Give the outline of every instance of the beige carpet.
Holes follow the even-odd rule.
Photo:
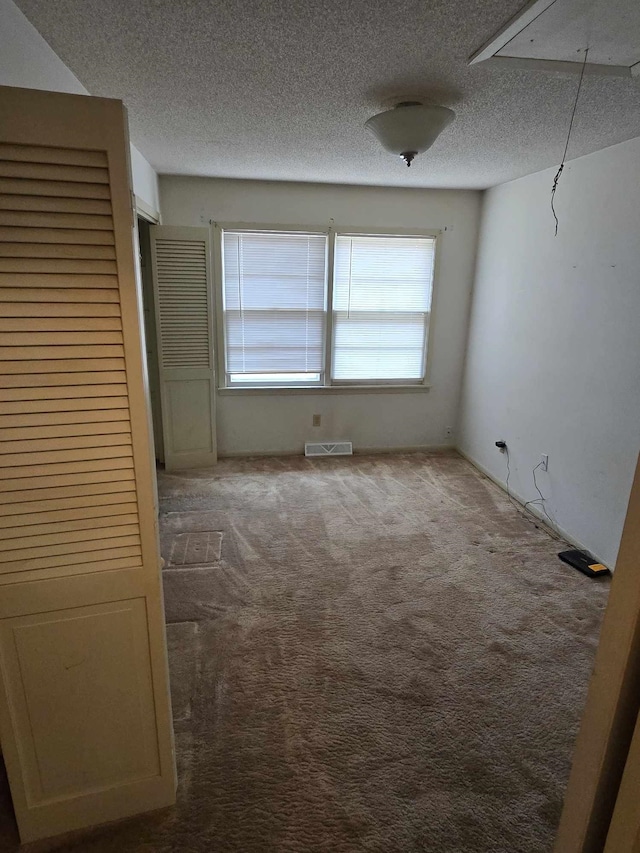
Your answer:
[[[205,853],[414,853],[543,853],[551,848],[608,588],[607,582],[591,581],[558,561],[559,544],[517,514],[502,492],[457,456],[408,455],[310,460],[298,458],[222,462],[215,471],[160,476],[165,589],[180,783],[178,807],[48,845],[46,849],[103,853],[191,851]],[[5,803],[2,827],[8,850],[16,849]]]

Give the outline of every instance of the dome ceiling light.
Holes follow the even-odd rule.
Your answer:
[[[406,101],[397,104],[394,108],[373,116],[364,125],[372,131],[386,150],[403,158],[408,168],[416,155],[425,151],[432,146],[438,136],[455,118],[455,112],[443,106],[426,105],[413,101]]]

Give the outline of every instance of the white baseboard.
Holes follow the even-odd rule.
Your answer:
[[[266,451],[246,450],[225,452],[218,449],[218,459],[251,458],[286,457],[300,456],[304,455],[304,451],[292,450],[278,450]]]
[[[450,445],[411,445],[407,446],[376,446],[354,447],[353,451],[354,455],[366,455],[416,453],[423,453],[435,455],[457,453],[456,449]],[[298,450],[262,451],[235,451],[227,452],[218,450],[219,459],[228,458],[244,458],[287,457],[304,455],[304,447]]]
[[[391,447],[379,446],[362,447],[354,448],[354,455],[366,455],[416,453],[422,453],[436,455],[456,453],[455,448],[450,445],[411,445],[407,446],[395,446]]]
[[[562,537],[569,544],[581,550],[586,551],[594,556],[598,562],[606,565],[599,555],[576,539],[566,530],[557,524],[555,530],[551,528],[542,511],[535,506],[530,505],[527,509],[527,512],[532,514],[544,529]],[[485,476],[506,493],[506,483],[498,479],[487,469],[483,465],[460,448],[456,448],[458,453]],[[517,501],[523,508],[527,500],[510,487],[509,493],[513,499]]]

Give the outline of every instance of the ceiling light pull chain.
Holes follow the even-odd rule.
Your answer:
[[[555,210],[554,203],[555,194],[557,190],[559,180],[563,170],[571,136],[575,115],[583,80],[588,55],[589,47],[586,47],[583,62],[570,121],[565,147],[560,166],[555,176],[551,192],[551,208],[555,221],[555,235],[557,238],[559,221]]]

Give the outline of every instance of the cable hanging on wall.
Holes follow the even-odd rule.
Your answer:
[[[557,524],[547,510],[546,505],[547,500],[541,491],[538,485],[536,475],[536,471],[540,468],[542,463],[538,463],[532,470],[533,482],[539,497],[521,504],[514,498],[510,488],[510,481],[511,473],[510,458],[508,446],[504,444],[504,450],[506,454],[506,466],[507,470],[506,479],[506,490],[509,501],[517,511],[520,516],[538,529],[540,529],[540,521],[544,524],[548,532],[553,538],[563,542],[565,540],[560,532]],[[544,513],[546,519],[533,513],[529,506],[534,505]]]
[[[555,235],[557,238],[558,230],[558,219],[554,205],[555,194],[557,190],[559,180],[562,173],[569,146],[576,111],[581,89],[589,50],[588,46],[585,51],[574,103],[569,126],[565,147],[560,166],[555,176],[551,192],[551,208],[555,221]]]

